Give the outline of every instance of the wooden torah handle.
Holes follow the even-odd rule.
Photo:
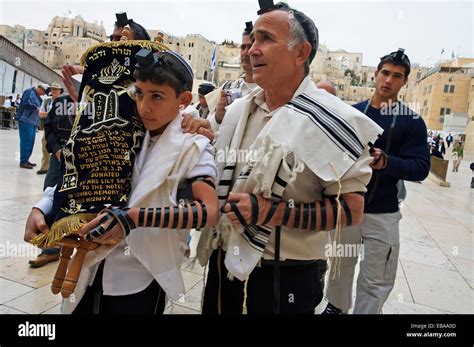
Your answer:
[[[89,250],[85,248],[79,247],[77,251],[69,269],[62,285],[61,295],[65,298],[67,298],[74,292],[78,279],[80,275],[85,257],[88,251]]]
[[[74,247],[66,245],[61,246],[61,252],[60,261],[52,283],[51,289],[54,294],[58,294],[61,290],[62,285],[66,275],[68,264],[73,253]]]
[[[81,238],[78,242],[79,243],[77,249],[76,253],[72,261],[68,271],[62,284],[61,294],[64,298],[68,298],[74,291],[79,278],[86,255],[88,251],[99,247],[99,244],[87,241]]]

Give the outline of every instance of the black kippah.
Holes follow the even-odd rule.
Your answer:
[[[245,23],[245,27],[244,32],[248,34],[250,34],[251,33],[253,29],[253,25],[252,21],[250,21]]]
[[[126,12],[119,12],[121,13],[116,13],[116,19],[115,25],[118,27],[123,27],[128,24],[130,23],[130,21],[127,16]]]

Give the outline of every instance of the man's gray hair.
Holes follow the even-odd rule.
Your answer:
[[[309,42],[307,38],[303,28],[299,22],[292,16],[292,12],[290,10],[289,15],[289,30],[288,51],[292,51],[296,45],[306,42]],[[309,75],[310,64],[309,60],[310,60],[309,56],[305,63],[304,67],[304,71],[305,75]]]

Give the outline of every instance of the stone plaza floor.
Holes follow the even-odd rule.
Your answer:
[[[406,182],[408,196],[401,210],[403,217],[400,224],[400,255],[395,286],[383,309],[384,314],[431,314],[474,313],[474,256],[473,221],[474,189],[470,189],[471,175],[469,164],[474,158],[466,157],[463,161],[458,173],[451,172],[451,161],[447,179],[451,184],[450,188],[440,187],[427,178],[422,184]],[[59,314],[61,296],[51,294],[50,284],[57,266],[57,262],[35,269],[28,267],[29,256],[9,251],[27,244],[23,240],[25,222],[32,205],[42,197],[43,175],[37,175],[35,170],[19,169],[19,145],[18,130],[0,130],[0,249],[4,249],[0,254],[0,314]],[[187,292],[183,302],[168,303],[165,313],[188,314],[200,314],[203,283],[203,268],[197,264],[184,266],[182,271]],[[44,134],[40,131],[36,135],[34,152],[30,161],[39,164],[41,160],[41,138]],[[325,306],[324,300],[316,309],[316,313],[320,313]]]

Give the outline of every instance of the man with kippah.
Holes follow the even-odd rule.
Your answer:
[[[312,314],[322,295],[317,259],[326,259],[324,248],[329,241],[328,230],[361,223],[363,208],[363,194],[371,175],[368,143],[375,140],[383,130],[361,113],[325,91],[318,89],[308,76],[310,63],[314,59],[318,46],[318,31],[313,21],[303,13],[291,8],[287,4],[260,0],[259,16],[251,33],[252,46],[249,51],[254,80],[259,86],[244,98],[235,100],[227,109],[216,140],[216,161],[220,179],[217,189],[222,215],[216,228],[203,229],[197,251],[201,264],[209,263],[209,272],[204,297],[203,314],[231,313],[239,314],[246,310],[250,314]]]
[[[372,98],[353,106],[362,112],[384,129],[383,135],[375,142],[371,152],[373,159],[371,166],[374,172],[366,192],[363,221],[360,225],[347,228],[343,230],[341,242],[345,244],[360,245],[362,239],[364,244],[356,290],[356,298],[353,313],[360,314],[379,314],[394,285],[399,257],[399,223],[401,216],[399,210],[397,194],[397,184],[399,180],[418,181],[425,179],[429,172],[430,160],[428,149],[426,145],[426,125],[421,117],[398,100],[398,92],[407,83],[410,70],[410,61],[403,48],[382,57],[375,73],[376,87]],[[358,258],[357,254],[343,256],[336,274],[332,265],[326,292],[329,303],[323,314],[334,314],[347,313],[351,306],[354,272]]]
[[[225,115],[225,108],[230,104],[226,94],[226,91],[230,93],[234,91],[239,91],[240,97],[244,97],[250,93],[257,86],[253,79],[253,73],[252,66],[250,62],[250,57],[248,53],[252,45],[250,37],[253,28],[253,24],[251,21],[245,23],[246,25],[242,35],[242,42],[240,48],[240,54],[241,66],[244,71],[244,73],[242,77],[235,81],[226,83],[222,88],[221,96],[214,115],[210,117],[211,126],[215,129],[218,129],[219,125]]]
[[[208,117],[209,113],[209,109],[205,96],[215,90],[215,86],[213,83],[209,82],[204,82],[199,85],[198,90],[199,102],[195,104],[195,108],[199,111],[199,114],[200,118],[206,119]]]

